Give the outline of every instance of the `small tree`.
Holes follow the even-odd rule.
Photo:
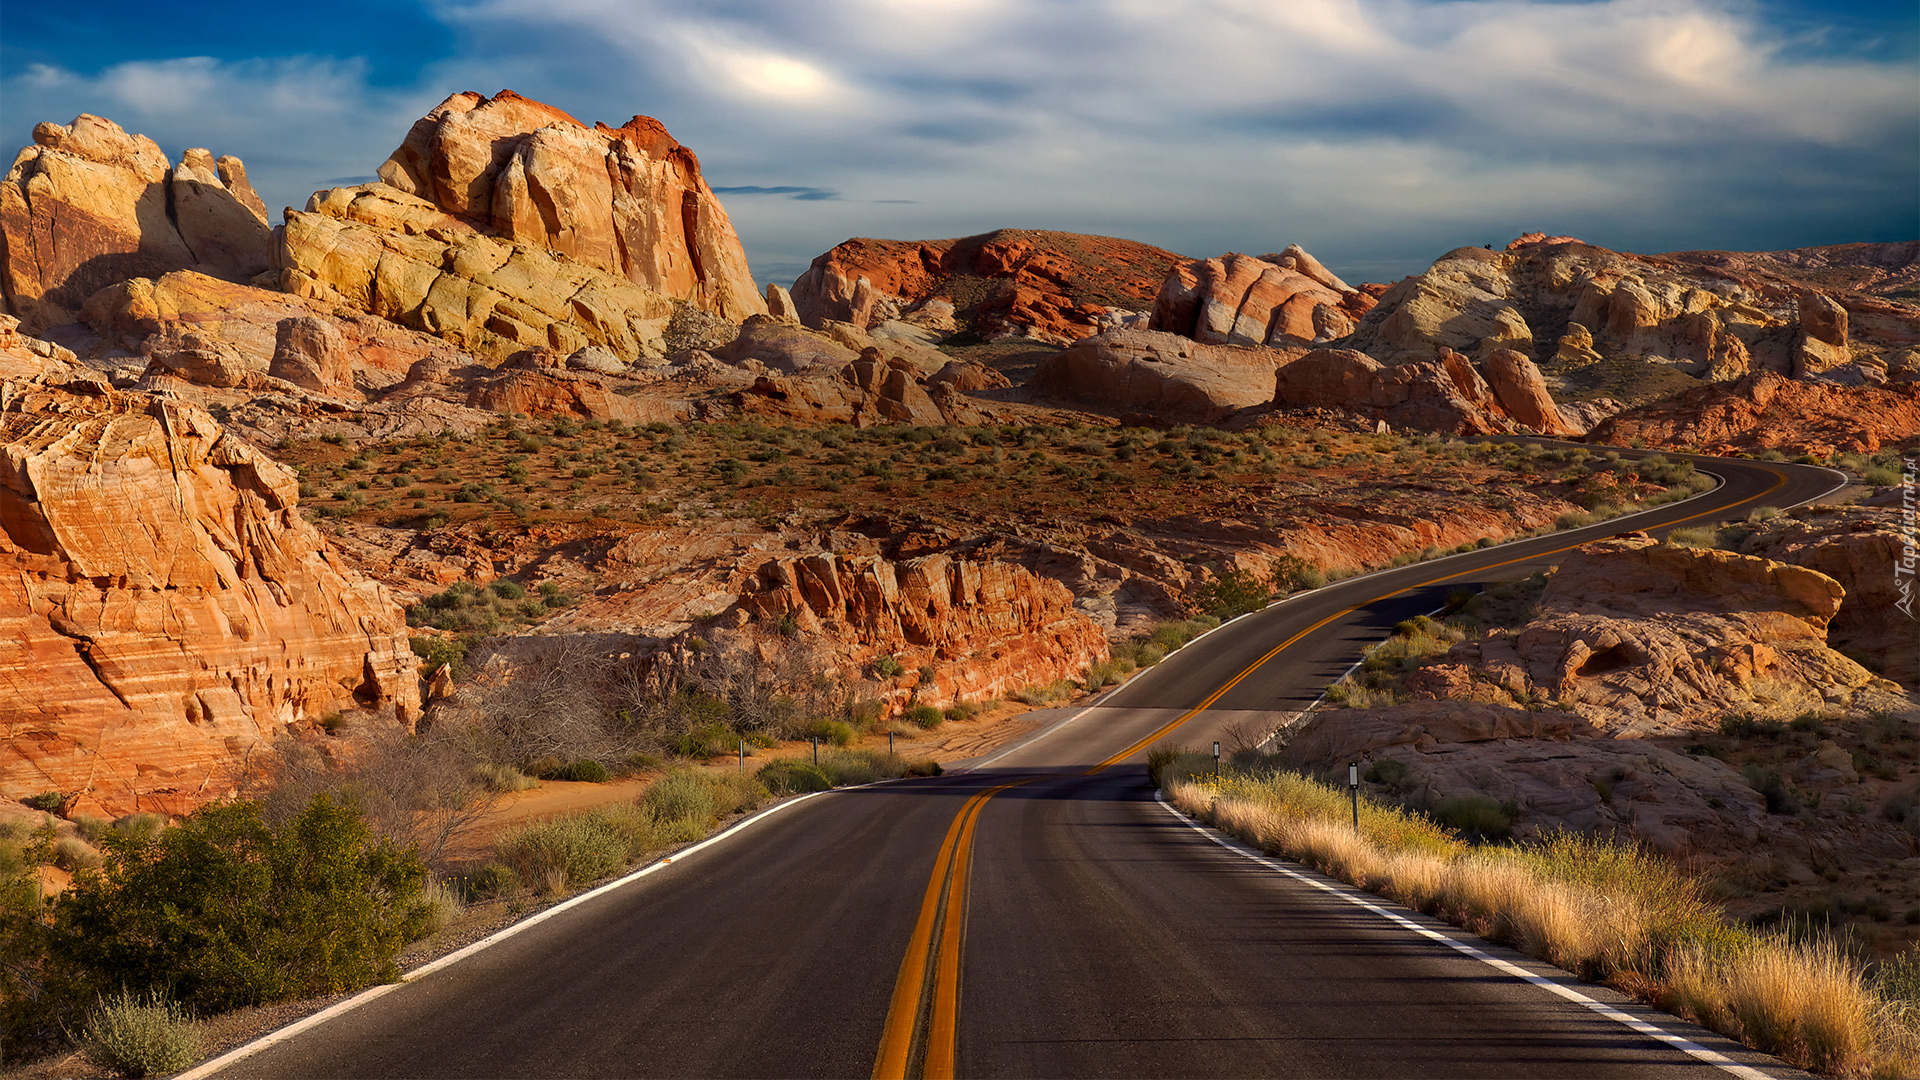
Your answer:
[[[1301,557],[1289,554],[1278,555],[1271,563],[1269,570],[1269,582],[1274,592],[1283,596],[1299,590],[1317,588],[1325,584],[1324,575],[1314,566]]]
[[[277,831],[264,820],[258,803],[243,801],[203,806],[175,827],[150,838],[116,833],[104,837],[104,866],[81,871],[55,907],[52,947],[53,962],[97,994],[121,990],[164,995],[205,1013],[276,1000],[348,990],[397,977],[393,956],[424,927],[429,911],[421,899],[426,871],[413,850],[397,850],[387,839],[374,840],[357,810],[320,793],[298,816]]]

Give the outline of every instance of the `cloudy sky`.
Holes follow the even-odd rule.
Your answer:
[[[1911,0],[837,0],[341,0],[295,7],[207,0],[185,5],[96,0],[83,5],[10,3],[0,10],[0,132],[8,151],[28,143],[34,122],[95,112],[152,137],[173,154],[191,145],[242,156],[269,206],[301,205],[312,189],[368,179],[416,117],[453,91],[513,89],[595,122],[652,114],[699,154],[763,281],[791,282],[811,258],[847,237],[946,238],[1012,226],[1128,236],[1193,256],[1274,250],[1298,241],[1349,279],[1387,280],[1418,271],[1444,250],[1543,229],[1626,250],[1763,249],[1920,236],[1920,7]]]

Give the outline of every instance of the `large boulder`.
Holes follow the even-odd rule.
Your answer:
[[[504,90],[490,99],[473,92],[455,93],[414,124],[402,144],[378,170],[382,182],[503,239],[555,253],[733,321],[767,311],[726,212],[702,176],[697,158],[652,118],[637,115],[617,130],[598,123],[590,128],[560,110]]]
[[[1031,341],[1061,345],[1096,334],[1150,306],[1156,289],[1180,256],[1145,244],[1114,238],[1057,232],[1006,229],[964,238],[920,242],[853,238],[818,257],[792,286],[791,299],[799,319],[812,328],[839,321],[864,332],[888,320],[903,320],[946,335],[966,326],[985,341]]]
[[[264,206],[249,184],[241,161],[228,155],[215,160],[205,149],[189,149],[175,167],[148,137],[128,133],[109,120],[84,113],[68,125],[41,123],[34,130],[34,144],[20,151],[0,188],[0,236],[4,237],[4,265],[0,280],[8,306],[32,330],[70,321],[91,294],[117,282],[195,266],[214,275],[245,280],[269,267],[274,246]]]
[[[1287,362],[1276,371],[1272,401],[1277,409],[1341,409],[1398,427],[1465,435],[1523,430],[1547,434],[1570,434],[1576,430],[1555,406],[1536,367],[1514,352],[1488,362],[1489,377],[1483,377],[1466,356],[1447,349],[1434,360],[1386,365],[1363,353],[1346,349],[1319,349]]]
[[[296,510],[298,479],[190,404],[70,383],[62,390],[35,382],[7,386],[0,421],[0,527],[0,627],[0,795],[11,799],[58,789],[96,812],[181,811],[230,793],[247,755],[293,723],[357,705],[409,726],[420,705],[403,612],[387,589],[352,572]]]
[[[771,316],[756,315],[747,319],[741,327],[739,336],[729,343],[710,350],[714,357],[730,364],[742,365],[756,360],[770,370],[788,374],[802,373],[814,368],[838,369],[852,362],[858,355],[858,350],[822,334]]]
[[[1147,330],[1115,330],[1081,340],[1041,362],[1028,386],[1037,391],[1062,398],[1095,403],[1120,411],[1143,411],[1208,421],[1221,420],[1241,409],[1265,403],[1271,398],[1275,369],[1288,355],[1274,349],[1204,344],[1176,334]]]
[[[1373,298],[1347,285],[1296,244],[1282,253],[1253,257],[1238,254],[1177,264],[1163,283],[1153,303],[1150,328],[1182,335],[1209,344],[1292,346],[1326,342],[1351,334],[1356,319],[1372,307]]]

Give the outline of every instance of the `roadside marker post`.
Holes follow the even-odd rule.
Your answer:
[[[743,737],[739,742],[739,772],[744,775],[745,742]]]
[[[819,757],[819,740],[817,734],[811,738],[813,763],[817,768]]]
[[[1359,772],[1357,763],[1349,763],[1349,785],[1352,804],[1352,813],[1354,830],[1357,835],[1360,831],[1358,808]]]
[[[1220,745],[1219,741],[1214,741],[1212,745],[1213,749],[1214,769],[1214,773],[1217,780],[1220,776],[1221,770],[1220,766],[1221,762]]]
[[[895,733],[890,729],[888,733],[889,747],[889,757],[893,756],[895,752],[894,745]]]

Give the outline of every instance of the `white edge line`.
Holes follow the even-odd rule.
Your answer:
[[[1141,672],[1137,677],[1103,692],[1068,718],[1038,733],[960,771],[968,773],[981,769],[1009,754],[1032,745],[1081,718],[1099,705],[1099,700],[1147,678],[1153,672],[1151,668]],[[1316,589],[1297,590],[1284,597],[1271,601],[1260,609],[1234,616],[1192,638],[1176,652],[1185,650],[1197,642],[1239,620],[1285,604],[1317,594],[1327,587],[1345,584],[1406,569],[1406,566],[1396,567],[1387,566],[1346,577]],[[1716,488],[1694,494],[1682,499],[1637,511],[1584,528],[1599,528],[1603,526],[1613,526],[1617,532],[1619,524],[1632,522],[1637,517],[1657,512],[1705,497],[1728,483],[1724,476],[1696,467],[1697,470],[1712,476],[1718,481]],[[1428,566],[1480,553],[1489,549],[1477,548],[1471,551],[1459,552],[1409,564]],[[1807,503],[1845,487],[1851,480],[1845,474],[1827,467],[1817,467],[1840,477],[1842,482],[1837,486],[1793,505]],[[1532,539],[1545,539],[1553,533],[1529,537],[1516,537],[1498,542],[1489,547],[1499,547]],[[1305,712],[1312,712],[1326,698],[1324,692]],[[1340,677],[1343,678],[1363,661],[1357,661]],[[1559,532],[1572,533],[1581,530],[1571,529]]]
[[[443,957],[404,973],[399,981],[374,986],[308,1017],[273,1031],[176,1075],[172,1080],[198,1080],[389,993],[510,938],[569,909],[652,874],[696,852],[734,836],[759,821],[826,792],[812,792],[778,803],[715,834],[613,881],[560,902]]]
[[[1665,1043],[1701,1061],[1746,1080],[1776,1080],[1770,1074],[1734,1060],[1714,1050],[1582,993],[1577,989],[1494,956],[1473,945],[1420,924],[1379,903],[1370,902],[1359,893],[1303,873],[1200,824],[1167,802],[1162,793],[1156,790],[1155,801],[1184,824],[1230,852],[1358,906],[1419,935],[1444,944],[1503,973],[1542,988],[1641,1034]]]

